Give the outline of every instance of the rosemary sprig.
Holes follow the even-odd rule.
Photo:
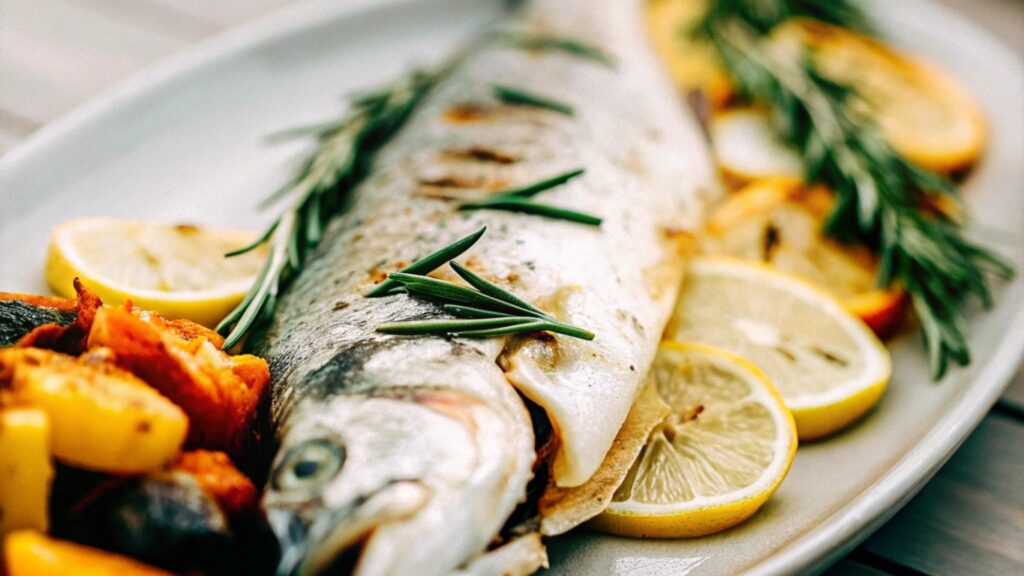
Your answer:
[[[273,312],[279,292],[300,272],[311,252],[319,242],[329,219],[343,209],[349,192],[359,184],[368,172],[378,151],[404,124],[416,107],[431,90],[464,56],[495,35],[485,35],[439,66],[414,72],[383,88],[354,96],[350,100],[350,110],[343,118],[318,125],[302,127],[272,135],[269,139],[273,141],[304,136],[316,137],[316,150],[292,180],[263,202],[269,204],[286,198],[290,201],[282,213],[254,243],[231,252],[225,256],[242,254],[264,244],[270,245],[269,255],[252,287],[243,300],[217,327],[217,331],[226,336],[224,347],[231,348],[253,329],[268,321]],[[524,49],[557,50],[612,66],[614,61],[599,49],[569,38],[506,32],[498,34],[499,40]],[[555,217],[573,217],[572,211],[564,211]]]
[[[780,43],[759,36],[772,26],[763,19],[751,18],[736,6],[748,6],[750,1],[716,0],[700,28],[713,43],[741,95],[769,106],[777,130],[788,144],[800,152],[805,160],[806,181],[825,183],[838,194],[836,205],[824,224],[826,232],[845,240],[861,241],[876,248],[881,255],[878,282],[883,287],[897,281],[903,284],[921,321],[933,379],[942,378],[950,361],[966,366],[970,356],[959,306],[973,294],[987,307],[992,303],[987,274],[1011,276],[1011,268],[993,253],[968,240],[957,223],[923,212],[919,193],[956,194],[952,184],[944,178],[914,166],[888,144],[871,118],[867,116],[854,88],[833,82],[821,75],[810,54],[795,54]],[[790,7],[779,14],[809,13],[810,7],[825,8],[833,3],[822,0],[776,0],[768,4]],[[840,24],[846,24],[844,12],[829,13]]]
[[[560,321],[510,292],[490,282],[454,261],[449,261],[449,265],[470,287],[414,273],[398,272],[390,274],[388,279],[400,284],[409,295],[440,304],[443,310],[456,317],[451,319],[414,320],[385,323],[377,327],[378,332],[398,335],[419,335],[434,334],[467,337],[485,337],[530,332],[549,331],[590,341],[595,337],[592,332]],[[457,253],[456,246],[465,244],[469,236],[440,250],[432,255]]]
[[[575,116],[575,109],[570,105],[545,96],[526,91],[515,87],[500,85],[495,85],[493,88],[495,94],[503,103],[537,107],[552,110],[570,116]]]
[[[693,31],[702,36],[710,36],[712,27],[721,22],[728,20],[741,21],[759,34],[767,34],[777,25],[793,18],[807,18],[868,34],[874,34],[875,27],[867,15],[854,0],[710,0],[706,13]]]
[[[602,222],[601,218],[588,214],[570,209],[552,206],[535,202],[531,198],[539,193],[563,184],[583,174],[584,169],[577,169],[523,186],[507,189],[489,198],[476,202],[462,204],[459,208],[463,210],[470,210],[491,209],[512,211],[543,216],[556,219],[561,219],[589,225],[599,226]]]
[[[423,258],[404,268],[400,272],[410,274],[426,275],[462,254],[475,244],[483,235],[486,230],[486,225],[473,233]],[[395,293],[401,286],[400,282],[391,278],[387,278],[371,291],[367,293],[365,297],[378,297]]]
[[[611,68],[616,66],[615,59],[604,51],[599,48],[577,39],[569,37],[526,33],[526,32],[506,31],[498,34],[499,38],[510,45],[527,50],[550,51],[559,51],[596,62]]]
[[[269,198],[270,203],[288,197],[289,203],[282,213],[254,243],[226,254],[232,256],[244,253],[266,243],[270,245],[270,253],[247,296],[217,327],[218,332],[226,335],[225,348],[231,348],[255,327],[269,320],[280,292],[303,267],[310,253],[319,242],[330,217],[342,210],[347,195],[366,175],[378,150],[406,121],[415,107],[454,64],[454,59],[431,70],[415,71],[383,89],[353,98],[348,114],[340,120],[298,131],[285,137],[311,132],[317,140],[317,148],[293,179]]]

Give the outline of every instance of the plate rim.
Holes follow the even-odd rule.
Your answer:
[[[743,571],[757,574],[817,573],[821,571],[857,546],[894,515],[933,477],[987,415],[1024,361],[1024,309],[1020,309],[1012,320],[1000,345],[953,408],[936,421],[922,438],[878,479],[844,506],[800,536]],[[257,45],[283,37],[326,20],[348,18],[362,12],[418,2],[423,0],[348,0],[341,4],[329,0],[302,0],[294,4],[278,8],[251,21],[228,29],[163,58],[120,81],[47,123],[27,138],[0,156],[0,179],[61,140],[65,135],[115,112],[124,103],[156,91],[192,69],[205,67],[234,57]],[[991,33],[965,16],[932,0],[903,0],[915,10],[928,10],[930,19],[957,27],[970,37],[969,45],[984,45],[984,53],[998,55],[998,60],[1024,70],[1024,61]],[[865,0],[870,12],[885,3],[877,0]]]

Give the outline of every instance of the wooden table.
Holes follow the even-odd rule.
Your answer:
[[[248,20],[296,0],[0,0],[0,155],[42,125],[154,61],[231,26]],[[1024,573],[1024,372],[1020,373],[988,417],[921,493],[865,543],[831,569],[828,574],[847,576],[938,574],[1008,575]],[[1024,58],[1024,0],[939,0],[987,28]]]

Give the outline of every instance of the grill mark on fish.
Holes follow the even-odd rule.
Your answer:
[[[516,163],[521,159],[518,155],[494,148],[490,148],[479,145],[475,145],[467,148],[457,149],[446,149],[443,154],[447,157],[458,160],[469,160],[484,163],[491,163],[507,165]]]

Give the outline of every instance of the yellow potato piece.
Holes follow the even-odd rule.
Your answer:
[[[19,531],[8,536],[3,544],[8,576],[35,576],[50,575],[73,576],[174,576],[169,572],[152,567],[126,557],[69,542],[53,539],[41,534],[29,531]]]
[[[50,459],[50,448],[49,425],[45,412],[30,408],[12,408],[0,411],[0,537],[14,530],[22,529],[47,530],[48,526],[47,510],[50,485],[53,477],[53,470]]]
[[[186,437],[189,422],[183,411],[139,379],[102,361],[96,351],[80,360],[51,351],[32,349],[0,349],[0,373],[10,374],[9,386],[16,404],[36,407],[46,413],[51,424],[53,454],[62,461],[83,468],[116,473],[141,473],[161,468],[177,455]]]

